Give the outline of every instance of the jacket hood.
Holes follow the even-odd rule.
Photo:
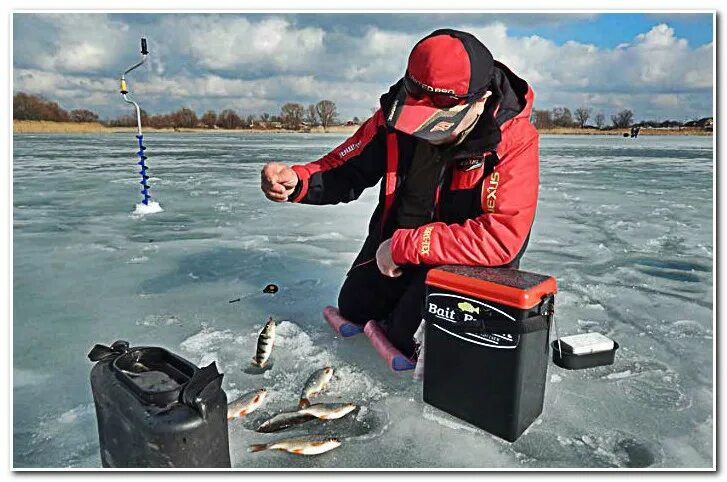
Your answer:
[[[532,111],[533,98],[534,98],[532,90],[526,81],[516,75],[505,65],[495,60],[495,71],[493,79],[493,86],[500,91],[501,96],[500,107],[496,115],[496,119],[499,126],[508,120],[517,117],[529,117]]]

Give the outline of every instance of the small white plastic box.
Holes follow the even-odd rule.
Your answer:
[[[607,337],[597,332],[593,332],[567,336],[560,338],[563,352],[569,352],[575,355],[579,355],[609,351],[614,349],[614,341]]]

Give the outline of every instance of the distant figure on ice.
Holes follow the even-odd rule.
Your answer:
[[[630,137],[633,138],[637,138],[639,134],[640,130],[640,126],[632,126],[630,132]]]
[[[341,316],[362,325],[369,320],[382,320],[387,337],[405,356],[415,356],[413,336],[422,318],[426,272],[434,266],[450,264],[484,266],[517,267],[526,248],[536,209],[539,182],[538,133],[529,120],[533,102],[533,91],[526,82],[493,58],[489,50],[472,34],[448,29],[438,30],[418,42],[410,54],[405,75],[380,97],[380,108],[349,139],[317,161],[290,167],[273,161],[262,169],[261,187],[268,200],[323,205],[356,200],[364,190],[380,182],[379,201],[371,219],[367,237],[342,286],[338,300]]]

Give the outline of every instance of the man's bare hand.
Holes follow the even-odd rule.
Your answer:
[[[376,255],[377,266],[382,274],[389,277],[399,277],[402,273],[401,268],[394,263],[392,256],[392,243],[391,239],[387,239],[386,241],[382,242],[377,250]]]
[[[298,182],[298,177],[294,170],[287,166],[281,163],[272,162],[265,165],[261,172],[261,188],[267,198],[272,201],[277,202],[283,202],[287,201],[290,194],[292,193]]]

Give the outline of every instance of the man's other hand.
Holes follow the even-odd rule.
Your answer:
[[[393,262],[392,255],[392,244],[391,239],[388,239],[381,243],[376,253],[376,260],[378,268],[383,275],[391,277],[399,277],[402,273],[401,268]]]
[[[270,162],[265,165],[261,172],[261,188],[267,198],[272,201],[277,202],[283,202],[287,201],[290,194],[292,193],[298,182],[298,177],[294,170],[282,163]]]

